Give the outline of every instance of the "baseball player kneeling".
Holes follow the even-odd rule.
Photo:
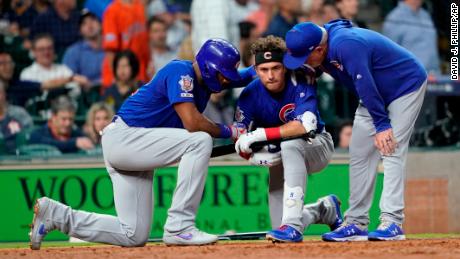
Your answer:
[[[317,108],[316,85],[308,83],[306,77],[299,77],[285,68],[282,62],[286,49],[284,41],[277,37],[270,36],[257,40],[252,46],[251,50],[255,57],[255,69],[259,78],[250,83],[243,91],[238,101],[238,105],[235,116],[237,126],[248,129],[253,126],[258,127],[256,130],[241,136],[235,144],[236,152],[257,165],[269,166],[270,181],[269,186],[269,201],[270,213],[273,230],[267,233],[267,239],[282,242],[301,242],[303,238],[303,232],[305,228],[314,223],[322,223],[327,224],[333,229],[337,228],[342,222],[339,202],[336,196],[330,195],[322,198],[313,204],[304,205],[304,196],[307,178],[307,173],[318,172],[328,165],[334,151],[332,138],[325,130]],[[251,150],[250,145],[258,141],[271,140],[301,135],[312,131],[316,133],[316,138],[308,140],[300,138],[282,142],[279,146],[268,145],[259,151]]]
[[[117,216],[105,215],[74,210],[63,204],[45,197],[37,200],[30,237],[32,249],[39,249],[43,239],[48,232],[56,229],[71,236],[92,242],[98,242],[122,246],[143,246],[149,237],[153,215],[153,170],[179,161],[177,184],[164,228],[163,242],[169,245],[202,245],[216,242],[219,237],[198,230],[195,225],[196,213],[202,197],[212,146],[212,137],[223,138],[236,137],[237,131],[228,126],[214,123],[202,115],[211,93],[218,92],[227,87],[237,86],[242,79],[236,68],[240,60],[240,55],[237,49],[225,40],[211,39],[204,43],[194,62],[173,60],[156,74],[154,78],[126,100],[110,124],[102,132],[102,145],[105,163],[113,185],[114,200]]]

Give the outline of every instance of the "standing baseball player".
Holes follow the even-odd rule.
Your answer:
[[[43,239],[48,232],[56,229],[71,236],[92,242],[98,242],[122,246],[144,246],[149,236],[153,214],[153,195],[152,191],[153,177],[153,169],[163,167],[179,161],[177,184],[164,228],[163,242],[168,245],[202,245],[217,242],[217,236],[200,231],[195,226],[195,217],[203,192],[212,146],[212,137],[225,138],[237,137],[231,127],[210,122],[202,113],[212,92],[219,92],[230,85],[230,82],[241,80],[237,68],[240,58],[238,50],[225,40],[211,39],[204,43],[194,62],[174,60],[157,73],[154,78],[126,100],[110,124],[102,131],[102,145],[105,163],[113,185],[114,200],[117,216],[104,215],[75,210],[63,204],[45,197],[37,200],[30,237],[32,249],[39,249]]]
[[[278,37],[270,36],[257,40],[252,46],[251,52],[255,57],[255,69],[259,78],[250,83],[243,91],[238,101],[238,105],[235,117],[238,127],[248,129],[254,126],[258,128],[254,131],[240,137],[235,145],[236,151],[256,165],[269,166],[269,202],[271,221],[274,230],[267,233],[267,239],[282,242],[302,242],[304,229],[314,223],[321,223],[328,224],[333,230],[342,224],[342,219],[339,201],[333,194],[319,199],[317,203],[304,205],[304,196],[307,178],[307,174],[318,172],[328,165],[334,151],[333,142],[330,134],[326,132],[317,108],[316,85],[308,83],[305,77],[299,77],[286,69],[282,62],[286,48],[284,40]],[[283,142],[277,147],[266,146],[260,151],[251,150],[250,146],[253,142],[279,139],[283,137],[299,136],[308,132],[316,132],[316,137],[308,141],[301,138]]]
[[[323,235],[323,240],[330,241],[395,240],[404,240],[405,236],[401,227],[403,222],[405,165],[411,133],[423,102],[427,76],[423,67],[412,54],[380,34],[369,30],[353,27],[349,20],[335,20],[321,27],[311,23],[302,23],[293,27],[286,35],[286,41],[289,51],[283,62],[289,68],[294,69],[306,64],[326,72],[357,94],[361,101],[354,118],[350,151],[350,187],[349,208],[346,213],[344,225],[334,231]],[[384,175],[383,189],[380,203],[381,215],[378,229],[368,233],[369,213],[375,187],[376,169],[380,159],[383,159]]]

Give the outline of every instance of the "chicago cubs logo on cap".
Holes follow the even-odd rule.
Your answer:
[[[288,116],[293,112],[295,108],[295,104],[294,103],[290,103],[285,105],[280,109],[279,116],[279,118],[282,122],[287,123],[289,120]]]

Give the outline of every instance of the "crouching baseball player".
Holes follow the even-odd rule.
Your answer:
[[[126,100],[113,120],[102,132],[102,145],[105,163],[113,185],[114,200],[117,216],[105,215],[74,210],[66,205],[45,197],[37,200],[30,236],[32,249],[39,249],[43,239],[48,232],[56,229],[73,237],[92,242],[98,242],[122,246],[143,246],[146,242],[150,232],[153,214],[153,169],[163,167],[179,161],[177,184],[164,228],[163,242],[168,245],[197,245],[210,244],[217,241],[217,236],[200,231],[195,226],[195,217],[202,195],[212,147],[212,137],[229,138],[238,133],[230,127],[213,123],[201,114],[212,92],[219,92],[224,88],[242,79],[236,68],[240,60],[240,55],[237,49],[225,40],[211,39],[204,43],[194,62],[174,60],[157,73],[154,78]]]
[[[274,230],[267,233],[267,239],[282,242],[301,242],[303,238],[303,232],[305,228],[314,223],[321,223],[328,224],[334,231],[342,222],[339,200],[333,195],[323,197],[313,204],[304,205],[304,196],[307,178],[307,173],[318,172],[328,165],[334,150],[331,135],[325,131],[324,124],[321,120],[317,109],[316,86],[308,83],[305,77],[297,77],[293,72],[287,71],[282,62],[284,53],[286,49],[284,41],[277,37],[269,36],[258,40],[253,45],[251,50],[255,57],[255,69],[259,78],[250,83],[243,91],[238,101],[238,105],[235,117],[238,126],[248,129],[253,125],[259,128],[252,132],[240,136],[235,145],[236,151],[242,156],[249,159],[253,164],[269,166],[269,202],[271,221]],[[270,144],[260,151],[254,152],[249,146],[254,142],[300,135],[311,131],[317,132],[316,138],[307,141],[303,139],[297,139],[281,142],[280,146],[273,148]]]

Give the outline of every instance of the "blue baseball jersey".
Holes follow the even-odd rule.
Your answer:
[[[419,89],[427,78],[427,74],[419,61],[409,52],[379,33],[365,29],[353,27],[351,22],[347,20],[335,20],[324,25],[329,34],[328,45],[328,54],[322,64],[322,69],[359,96],[362,103],[368,110],[372,117],[377,133],[392,127],[386,109],[391,102],[400,97]]]
[[[317,132],[321,132],[324,127],[324,123],[321,119],[317,106],[316,85],[309,84],[303,79],[292,77],[288,71],[285,78],[286,85],[283,91],[275,94],[271,93],[265,88],[260,79],[256,79],[249,84],[242,92],[238,100],[235,115],[235,119],[239,127],[244,127],[248,129],[250,126],[254,128],[261,127],[275,127],[280,126],[292,120],[299,120],[303,113],[307,111],[314,113],[317,117]]]
[[[143,86],[125,101],[117,113],[124,121],[128,125],[134,127],[143,127],[148,128],[159,127],[184,128],[183,124],[179,116],[174,109],[173,105],[177,103],[190,102],[195,104],[199,112],[203,112],[211,94],[205,85],[198,84],[196,75],[193,69],[192,62],[188,61],[173,60],[159,71],[151,81]]]

